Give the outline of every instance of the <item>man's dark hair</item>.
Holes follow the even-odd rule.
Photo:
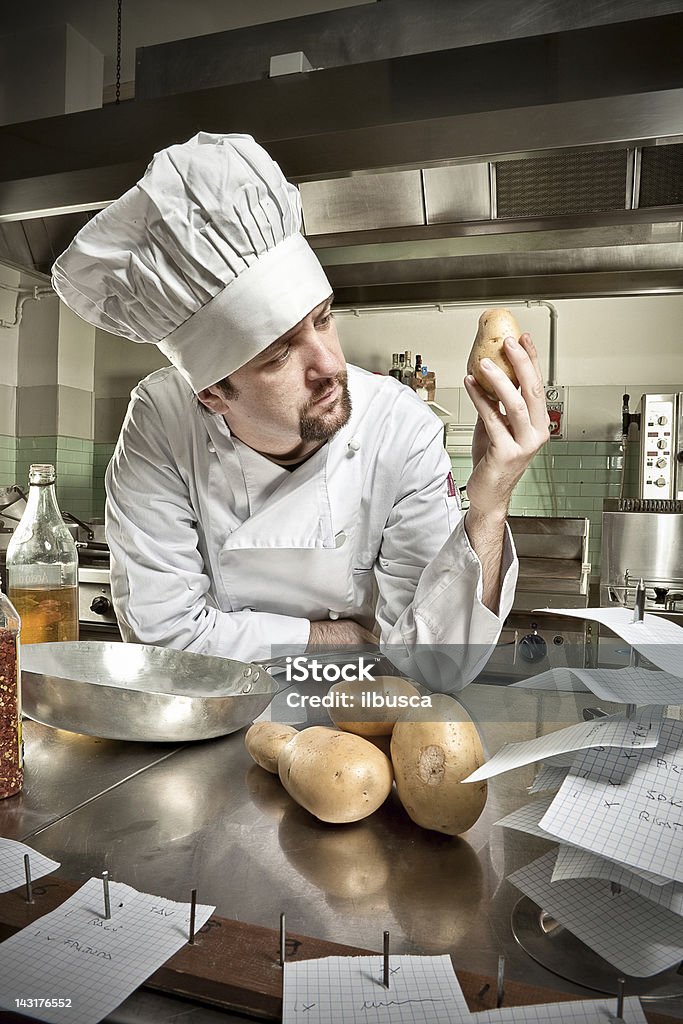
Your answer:
[[[239,394],[237,387],[232,383],[229,376],[217,382],[216,386],[220,388],[226,400],[236,399]]]

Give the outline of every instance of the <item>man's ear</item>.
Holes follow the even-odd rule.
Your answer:
[[[213,413],[224,414],[229,410],[229,405],[224,396],[219,386],[213,385],[199,391],[197,397],[200,402]]]

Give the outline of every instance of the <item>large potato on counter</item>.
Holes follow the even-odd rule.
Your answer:
[[[278,760],[281,750],[292,737],[297,735],[297,730],[287,725],[264,721],[252,725],[248,730],[245,737],[245,745],[248,752],[255,762],[266,770],[274,774],[278,774]]]
[[[339,729],[365,737],[390,736],[396,721],[407,712],[410,713],[410,707],[392,706],[387,705],[407,704],[407,698],[420,698],[420,694],[416,687],[402,677],[380,676],[371,682],[364,680],[344,681],[331,686],[329,693],[335,696],[335,706],[329,709],[330,718]],[[382,701],[380,706],[363,707],[363,696],[366,703],[371,703],[374,694]],[[347,695],[349,707],[336,706],[336,701],[342,695]]]
[[[484,762],[483,748],[476,727],[463,707],[454,699],[444,695],[433,695],[430,721],[398,721],[394,728],[391,743],[391,755],[399,798],[411,819],[421,827],[452,835],[459,835],[473,826],[484,809],[487,796],[487,782],[468,784],[460,782]]]
[[[278,769],[280,779],[290,796],[320,820],[331,823],[345,823],[359,820],[374,812],[384,801],[391,791],[393,779],[391,762],[375,745],[356,735],[315,726],[302,730],[288,742],[279,754]]]
[[[473,375],[480,386],[492,397],[496,397],[482,371],[480,365],[482,359],[488,358],[502,370],[516,387],[519,383],[514,370],[504,350],[504,341],[508,336],[518,340],[521,332],[513,315],[507,309],[488,309],[483,312],[479,319],[478,328],[467,365],[467,372]]]

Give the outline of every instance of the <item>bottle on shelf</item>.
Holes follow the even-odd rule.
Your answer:
[[[23,761],[20,684],[19,679],[19,637],[21,626],[19,615],[10,600],[2,592],[0,582],[0,799],[13,796],[21,790],[23,783]]]
[[[420,372],[419,377],[416,377],[417,384],[415,388],[416,394],[426,402],[435,400],[436,382],[436,377],[435,373],[429,370],[427,365],[423,364],[420,368]]]
[[[392,366],[388,374],[398,379],[400,379],[401,370],[399,364],[399,356],[398,353],[392,354]]]
[[[22,643],[32,643],[77,640],[79,631],[78,580],[78,557],[75,543],[62,518],[55,495],[55,468],[48,463],[30,466],[29,481],[30,485],[26,508],[8,546],[7,553],[8,594],[19,614],[22,624]]]
[[[399,373],[397,379],[402,382],[403,378],[405,369],[405,357],[402,352],[399,356]]]
[[[404,361],[401,381],[408,386],[412,386],[413,369],[412,362],[412,354],[410,350],[406,350],[403,357]]]

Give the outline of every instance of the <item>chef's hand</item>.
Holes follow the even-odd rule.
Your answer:
[[[505,518],[512,491],[537,452],[548,439],[550,422],[546,408],[543,382],[536,350],[529,334],[522,334],[518,342],[512,337],[504,339],[505,352],[516,373],[520,385],[519,391],[495,364],[483,362],[481,370],[498,399],[491,399],[470,374],[464,379],[465,387],[478,413],[472,446],[473,470],[466,486],[471,511]],[[499,400],[505,408],[504,415],[499,408]]]
[[[370,631],[351,619],[340,619],[336,620],[329,620],[311,621],[308,648],[319,646],[368,646],[377,647],[377,639]]]
[[[500,579],[506,516],[512,491],[536,453],[548,439],[550,423],[545,403],[544,387],[536,350],[528,334],[523,334],[518,342],[512,338],[505,338],[505,350],[520,383],[519,391],[495,364],[482,362],[481,369],[498,399],[491,399],[470,374],[464,379],[465,387],[478,413],[472,444],[473,470],[466,485],[470,504],[465,517],[464,524],[470,542],[482,565],[482,603],[495,612],[499,611]],[[499,402],[504,406],[506,412],[500,413]]]

